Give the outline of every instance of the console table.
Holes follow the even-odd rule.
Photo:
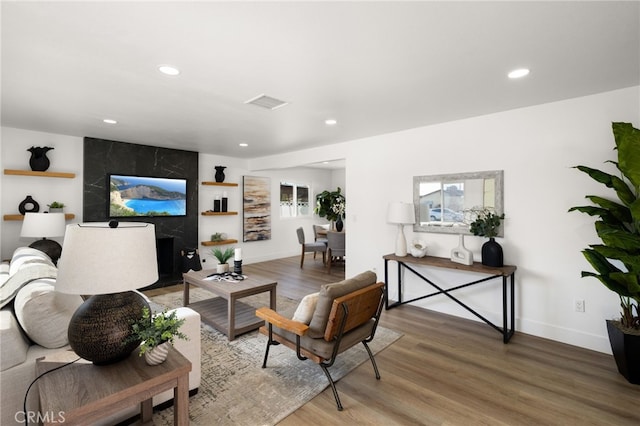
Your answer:
[[[454,262],[447,258],[428,256],[417,258],[410,255],[402,257],[392,254],[383,256],[385,264],[385,310],[402,305],[442,294],[454,301],[503,335],[503,342],[507,344],[514,333],[514,323],[515,311],[514,304],[515,276],[516,266],[508,265],[500,267],[489,267],[475,261],[472,265],[466,265]],[[486,282],[498,278],[502,278],[503,323],[501,327],[497,326],[463,302],[449,293],[453,291]],[[416,270],[413,266],[421,266],[443,268],[474,272],[489,275],[483,278],[445,289],[432,281]],[[437,290],[428,294],[408,300],[402,300],[402,269],[407,269]],[[388,298],[389,272],[389,261],[397,262],[397,273],[398,301],[390,303]]]

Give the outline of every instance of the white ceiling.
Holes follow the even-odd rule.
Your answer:
[[[176,148],[243,158],[252,158],[291,151],[622,88],[640,84],[640,2],[517,2],[268,2],[9,2],[2,0],[2,125],[62,134],[93,137]],[[273,111],[243,103],[262,93],[291,103]],[[532,74],[521,80],[508,80],[506,72],[518,67],[529,67]],[[159,64],[172,64],[181,70],[179,77],[168,77],[156,71]],[[332,128],[323,124],[327,117],[339,120]],[[102,118],[116,119],[117,125],[103,124]]]

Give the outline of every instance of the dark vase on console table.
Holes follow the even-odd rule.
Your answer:
[[[481,253],[482,255],[482,264],[486,266],[499,267],[503,267],[503,252],[502,248],[499,243],[494,240],[496,239],[491,236],[489,240],[483,244]]]
[[[341,217],[338,217],[335,224],[336,230],[341,233],[344,225]]]

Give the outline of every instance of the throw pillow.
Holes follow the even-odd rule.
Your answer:
[[[68,344],[67,332],[70,320],[75,311],[83,302],[82,297],[78,295],[67,295],[55,291],[55,279],[45,279],[34,280],[20,289],[15,297],[14,308],[17,320],[24,331],[32,341],[46,348],[59,348]]]
[[[298,306],[294,314],[292,320],[304,323],[308,325],[311,321],[313,314],[315,310],[319,295],[319,293],[317,292],[305,296],[301,301]]]
[[[10,271],[8,279],[0,284],[0,308],[11,302],[21,288],[28,283],[40,278],[57,278],[57,270],[50,260],[46,260],[41,257],[33,257],[30,255],[21,255],[14,263],[13,259],[10,267]],[[19,264],[20,267],[14,269],[14,264]]]

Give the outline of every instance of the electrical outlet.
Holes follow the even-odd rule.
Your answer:
[[[585,303],[584,299],[575,299],[574,302],[574,307],[576,312],[585,312]]]

